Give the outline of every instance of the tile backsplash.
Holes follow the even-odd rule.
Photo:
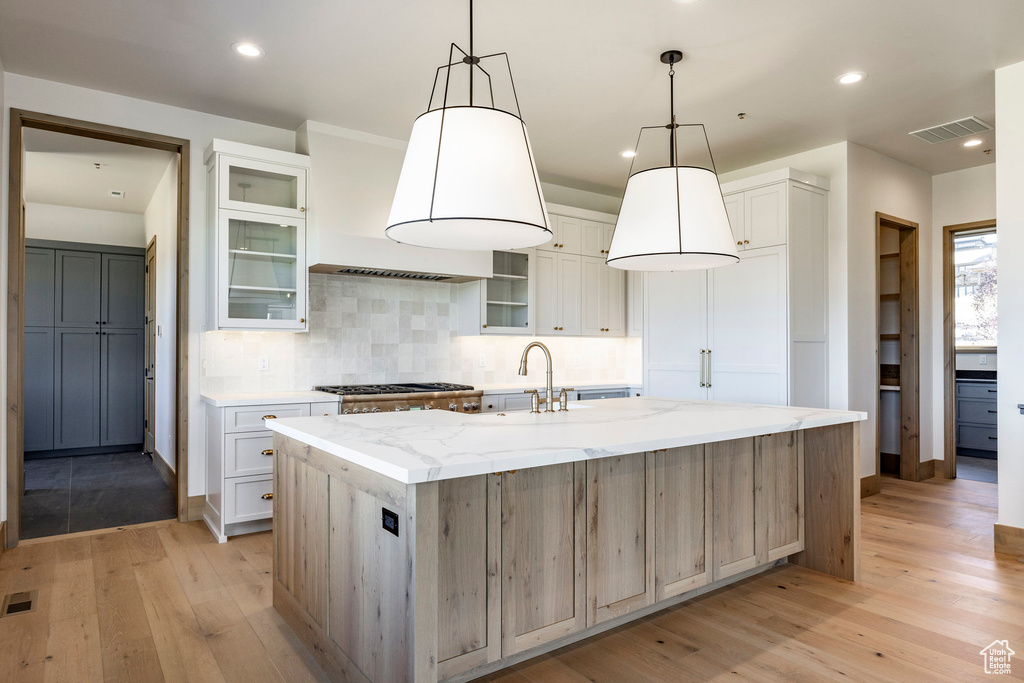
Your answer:
[[[543,383],[545,366],[540,354],[531,357],[529,377],[516,375],[522,350],[533,337],[458,336],[458,285],[335,275],[309,274],[309,333],[273,332],[206,332],[202,338],[202,392],[209,393],[306,390],[317,384],[354,384],[392,382],[444,381],[476,385],[515,384],[531,386]],[[618,381],[640,382],[642,342],[637,338],[540,338],[553,352],[555,383]],[[258,370],[261,355],[270,360],[267,372]]]

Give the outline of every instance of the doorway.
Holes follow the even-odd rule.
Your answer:
[[[188,140],[11,109],[8,262],[8,333],[7,506],[6,547],[15,546],[21,538],[146,521],[131,517],[131,512],[148,504],[147,486],[164,489],[167,503],[156,518],[187,518],[187,351]],[[33,146],[66,145],[70,155],[48,170],[52,190],[60,195],[89,186],[95,199],[97,183],[76,183],[57,172],[83,163],[73,155],[84,150],[91,181],[103,177],[104,159],[92,160],[98,145],[111,145],[126,151],[124,158],[164,159],[159,177],[173,208],[168,227],[177,246],[177,284],[168,284],[177,300],[168,376],[172,400],[164,430],[171,445],[160,470],[148,456],[146,382],[150,360],[146,347],[149,297],[144,289],[147,248],[144,234],[138,246],[126,245],[111,226],[122,226],[115,211],[73,241],[67,227],[82,224],[67,217],[74,204],[57,198],[35,214],[48,220],[33,220],[33,200],[23,201],[32,175]],[[74,506],[77,469],[81,505],[94,507],[103,496],[120,502],[124,514],[95,511],[92,522],[69,515],[66,527],[51,518],[48,527],[23,534],[26,485],[41,478],[39,467],[62,481],[66,470],[69,509]],[[53,260],[53,327],[48,331],[55,344],[51,365],[34,341],[47,335],[46,324],[47,295],[35,286],[46,281],[45,262]],[[103,187],[104,198],[127,202],[141,199],[138,185],[128,194],[118,187]],[[53,411],[48,424],[56,438],[46,442],[46,389],[51,386]],[[97,483],[122,468],[126,470],[104,481],[128,485],[128,495]],[[125,496],[136,495],[138,505],[124,505]],[[40,224],[56,232],[49,234],[34,232]],[[141,475],[146,481],[132,488],[132,481]],[[57,149],[52,157],[40,161],[60,161]],[[46,371],[53,373],[53,384],[46,383]],[[100,316],[89,308],[98,300]],[[27,362],[40,365],[27,374]],[[82,457],[107,461],[86,462]]]
[[[919,279],[918,223],[876,212],[876,244],[877,340],[878,373],[877,388],[876,471],[881,475],[893,475],[905,480],[918,481],[934,476],[934,459],[921,462],[920,443]]]
[[[943,227],[944,385],[944,473],[947,478],[961,478],[996,483],[998,476],[997,401],[997,355],[998,337],[996,308],[998,236],[995,219]]]

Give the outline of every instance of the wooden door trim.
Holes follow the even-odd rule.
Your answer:
[[[178,520],[186,522],[188,515],[188,364],[190,140],[19,109],[11,108],[9,156],[8,238],[7,389],[6,447],[7,453],[7,518],[5,547],[14,547],[20,539],[21,497],[24,466],[23,440],[24,436],[23,396],[24,388],[24,328],[25,248],[23,190],[23,130],[30,128],[168,151],[179,154],[177,212],[177,252],[176,408],[175,434]]]
[[[955,337],[955,316],[954,305],[955,293],[953,273],[953,241],[957,233],[996,227],[996,218],[985,220],[944,226],[942,247],[943,339],[943,394],[944,414],[943,475],[948,479],[956,478],[955,415],[955,362],[956,358]]]
[[[876,359],[876,379],[874,391],[876,399],[875,450],[875,474],[880,476],[881,436],[881,342],[879,336],[881,325],[881,271],[880,264],[882,227],[901,231],[900,264],[901,321],[900,338],[901,373],[900,388],[901,416],[901,451],[900,478],[919,481],[927,471],[920,464],[920,332],[919,223],[880,212],[875,212],[875,302],[876,316],[875,337]],[[913,320],[907,323],[902,308],[908,304],[903,297],[905,269],[912,272],[913,294]],[[902,234],[906,231],[912,231],[913,240],[910,262],[904,263]],[[909,365],[909,374],[903,366],[908,342],[907,336],[912,338],[912,361]],[[913,435],[908,435],[908,431],[902,428],[904,418],[911,407],[910,420],[916,423]],[[908,454],[906,445],[916,438],[916,446]]]

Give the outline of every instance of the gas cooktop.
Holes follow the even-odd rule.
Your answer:
[[[448,383],[411,383],[409,384],[384,384],[350,385],[315,386],[314,390],[340,395],[374,395],[397,394],[450,392],[457,391],[473,391],[473,386]]]

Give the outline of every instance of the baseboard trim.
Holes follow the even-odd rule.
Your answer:
[[[152,461],[160,476],[173,492],[177,492],[177,476],[175,472],[159,453],[158,451],[154,451],[151,455]]]
[[[7,543],[7,524],[6,520],[4,521],[0,521],[0,559],[2,559],[3,553],[6,547]]]
[[[994,524],[994,552],[1002,554],[1011,555],[1024,558],[1024,528],[1020,528],[1007,525]]]
[[[919,463],[917,475],[917,481],[921,481],[935,477],[935,468],[936,460],[928,460]]]
[[[189,522],[202,520],[206,502],[205,495],[201,495],[197,496],[189,496],[187,503],[187,520]]]
[[[876,495],[880,493],[880,476],[876,474],[863,477],[861,479],[860,495],[862,499],[870,496]]]

